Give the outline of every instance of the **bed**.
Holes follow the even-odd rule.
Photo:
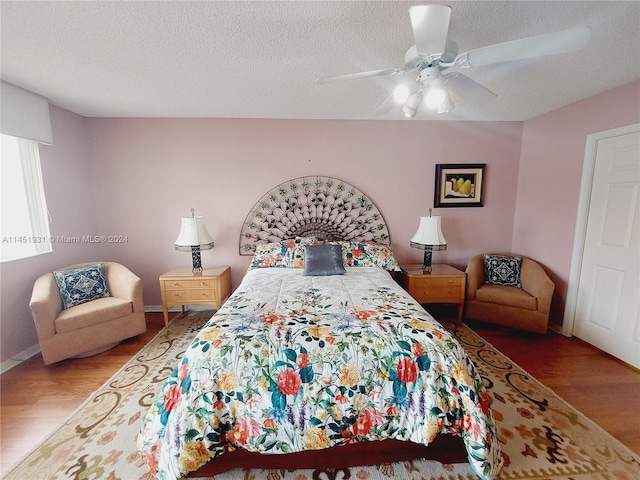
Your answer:
[[[210,474],[236,467],[293,468],[366,464],[421,457],[451,461],[462,443],[466,458],[480,479],[495,479],[502,461],[488,396],[475,367],[457,341],[395,282],[390,272],[399,269],[390,246],[378,239],[328,239],[323,227],[310,234],[308,227],[303,237],[258,239],[251,249],[251,265],[239,287],[203,327],[163,385],[143,421],[137,443],[152,474],[163,480],[176,479],[195,471],[199,475]],[[359,230],[380,232],[376,222],[384,221],[377,212],[377,219]],[[241,235],[241,251],[247,244],[247,235]],[[341,237],[339,228],[332,234]]]

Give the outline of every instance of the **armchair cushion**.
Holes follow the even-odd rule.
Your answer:
[[[67,333],[75,330],[104,322],[107,319],[113,319],[133,314],[132,301],[112,297],[104,297],[62,311],[55,320],[55,328],[57,333]]]
[[[513,256],[489,254],[484,254],[485,278],[485,283],[495,285],[509,286],[518,288],[522,288],[521,279],[521,256]]]
[[[476,291],[476,300],[483,302],[509,306],[533,311],[537,310],[537,299],[525,291],[521,289],[499,285],[486,284]]]
[[[96,299],[110,296],[109,290],[105,276],[103,264],[96,264],[74,269],[54,271],[53,275],[60,292],[63,309],[67,309]]]

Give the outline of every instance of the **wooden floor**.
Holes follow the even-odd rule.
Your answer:
[[[640,454],[640,411],[637,404],[640,397],[640,372],[577,339],[565,337],[552,332],[545,336],[517,332],[509,329],[470,323],[471,328],[519,365],[638,454]],[[18,460],[77,409],[89,395],[105,382],[164,326],[161,313],[147,313],[148,332],[126,341],[109,351],[92,357],[67,360],[45,367],[39,354],[22,363],[0,376],[0,431],[1,441],[0,454],[2,474],[6,473]]]
[[[579,411],[588,417],[636,453],[640,455],[640,372],[627,364],[574,337],[568,337],[552,332],[544,336],[515,331],[505,328],[483,325],[473,322],[466,322],[472,329],[517,364]]]

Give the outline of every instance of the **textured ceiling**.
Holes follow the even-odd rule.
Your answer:
[[[314,82],[319,77],[404,65],[404,53],[413,43],[408,7],[419,2],[387,1],[375,2],[341,1],[321,2],[299,1],[284,2],[86,1],[1,1],[1,78],[46,97],[54,104],[87,117],[222,117],[247,118],[356,119],[397,118],[372,116],[375,109],[388,97],[394,79],[381,77],[321,85]],[[640,78],[640,1],[453,1],[449,38],[457,42],[461,52],[488,45],[583,25],[592,27],[592,39],[584,50],[552,57],[473,68],[463,72],[499,96],[481,108],[458,101],[454,110],[438,119],[499,120],[525,120]],[[430,119],[423,109],[415,119]]]

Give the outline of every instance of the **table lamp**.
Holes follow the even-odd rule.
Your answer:
[[[201,250],[206,250],[214,248],[214,241],[207,231],[203,216],[196,216],[193,207],[191,210],[191,217],[183,217],[181,220],[181,227],[179,235],[175,242],[175,249],[179,251],[187,251],[192,253],[193,273],[202,272],[201,254]]]
[[[447,244],[441,229],[441,216],[431,216],[432,209],[429,209],[429,217],[424,216],[420,217],[420,221],[418,229],[410,240],[410,247],[424,250],[423,270],[429,274],[432,269],[432,252],[438,250],[446,250]]]

